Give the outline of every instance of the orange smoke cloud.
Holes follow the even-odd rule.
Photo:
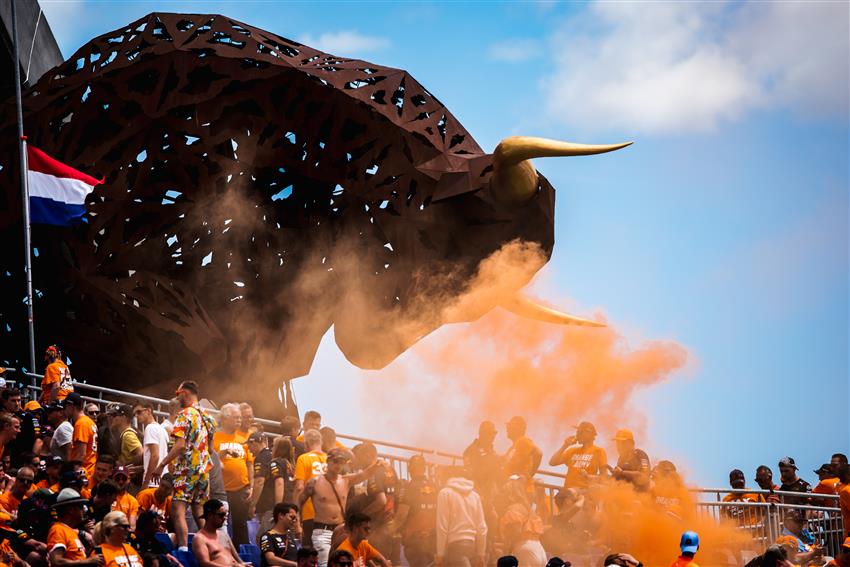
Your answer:
[[[471,324],[447,326],[415,345],[405,356],[368,380],[363,402],[377,420],[386,419],[385,429],[402,435],[406,441],[460,451],[482,419],[505,420],[513,415],[523,415],[528,421],[530,434],[542,445],[559,445],[571,425],[583,420],[593,421],[604,435],[620,427],[642,428],[643,417],[627,410],[635,390],[662,382],[687,363],[687,349],[672,341],[651,340],[634,346],[612,326],[597,328],[555,325],[524,319],[497,308]],[[468,291],[443,310],[444,321],[477,316],[483,306],[503,303],[530,279],[545,261],[536,247],[513,242],[483,262]],[[404,407],[406,426],[386,408]],[[464,431],[462,438],[454,440],[459,431]]]
[[[686,348],[672,340],[629,340],[613,324],[600,328],[553,325],[524,319],[498,308],[477,319],[491,305],[503,303],[530,280],[545,262],[537,247],[513,242],[483,262],[466,292],[446,306],[438,316],[444,321],[476,319],[473,323],[445,326],[417,344],[387,369],[369,374],[359,406],[369,418],[369,430],[386,432],[383,438],[458,453],[475,437],[480,420],[489,419],[499,424],[516,414],[526,417],[529,435],[544,449],[543,469],[553,449],[559,447],[564,437],[574,432],[570,425],[586,420],[594,423],[601,434],[596,443],[607,449],[609,462],[616,463],[617,455],[609,440],[615,429],[626,427],[644,432],[646,417],[631,405],[635,391],[659,384],[683,369],[690,358]],[[725,549],[720,555],[711,555],[709,564],[726,564],[722,553],[742,550],[748,538],[735,528],[698,515],[690,494],[680,480],[670,486],[658,485],[661,492],[638,493],[629,485],[610,481],[594,490],[592,512],[575,519],[576,530],[586,529],[593,537],[578,543],[574,553],[604,554],[612,551],[633,553],[648,565],[667,565],[675,558],[681,533],[687,529],[698,530],[707,549]],[[504,449],[507,443],[501,436],[496,443]],[[647,437],[638,433],[638,445]]]

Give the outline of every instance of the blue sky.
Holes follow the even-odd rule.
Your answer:
[[[652,454],[683,462],[691,479],[703,484],[724,485],[729,468],[740,467],[750,476],[759,463],[773,464],[786,453],[796,457],[805,478],[835,451],[850,452],[848,205],[848,138],[848,5],[844,3],[445,3],[109,2],[41,1],[65,57],[91,38],[154,11],[220,13],[335,54],[353,56],[408,70],[449,108],[487,151],[507,135],[537,135],[590,143],[636,140],[635,146],[608,157],[538,161],[537,166],[558,190],[555,254],[534,288],[553,303],[567,298],[578,315],[601,309],[630,343],[667,338],[686,346],[692,357],[686,370],[636,394],[633,409],[648,416],[646,446]],[[297,381],[296,393],[302,406],[320,408],[337,430],[405,442],[397,432],[382,431],[369,412],[356,411],[364,384],[382,380],[382,372],[362,372],[348,364],[327,336],[310,376]],[[446,443],[456,449],[475,433],[465,431]]]

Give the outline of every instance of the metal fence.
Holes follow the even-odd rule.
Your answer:
[[[829,556],[838,554],[845,532],[836,495],[814,494],[822,505],[816,506],[799,504],[801,493],[744,489],[699,488],[692,489],[698,514],[719,521],[731,521],[752,538],[755,547],[760,550],[776,540],[782,533],[784,515],[791,509],[804,511],[807,518],[807,527]],[[399,478],[406,479],[408,462],[412,455],[426,456],[433,479],[440,467],[461,465],[464,459],[460,455],[424,448],[338,433],[338,439],[354,442],[370,442],[379,448],[379,456],[391,464]],[[84,400],[99,403],[123,402],[128,403],[143,401],[153,404],[157,415],[166,416],[169,400],[75,381],[74,386]],[[546,521],[556,510],[556,495],[563,485],[564,474],[551,471],[539,471],[536,477],[537,499],[541,515]],[[729,494],[761,494],[769,502],[723,501]],[[269,435],[277,437],[278,421],[256,418],[257,422],[263,425]],[[38,382],[42,376],[26,372],[30,382],[23,387],[33,393],[41,391]],[[216,409],[209,412],[217,414]]]

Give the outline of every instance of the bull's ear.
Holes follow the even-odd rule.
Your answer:
[[[432,198],[432,203],[480,190],[485,187],[488,174],[492,168],[492,154],[480,154],[478,155],[457,155],[447,156],[450,169],[442,171],[439,177]]]
[[[442,174],[438,181],[432,197],[432,202],[436,202],[460,195],[477,191],[483,188],[479,181],[476,187],[472,185],[473,179],[469,172],[447,172]]]

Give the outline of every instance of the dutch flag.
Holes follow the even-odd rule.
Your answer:
[[[85,199],[93,190],[95,185],[101,184],[104,180],[98,180],[51,157],[39,149],[31,145],[27,145],[28,170],[27,175],[31,214],[31,222],[36,223],[63,226],[69,226],[79,223],[85,213]]]

